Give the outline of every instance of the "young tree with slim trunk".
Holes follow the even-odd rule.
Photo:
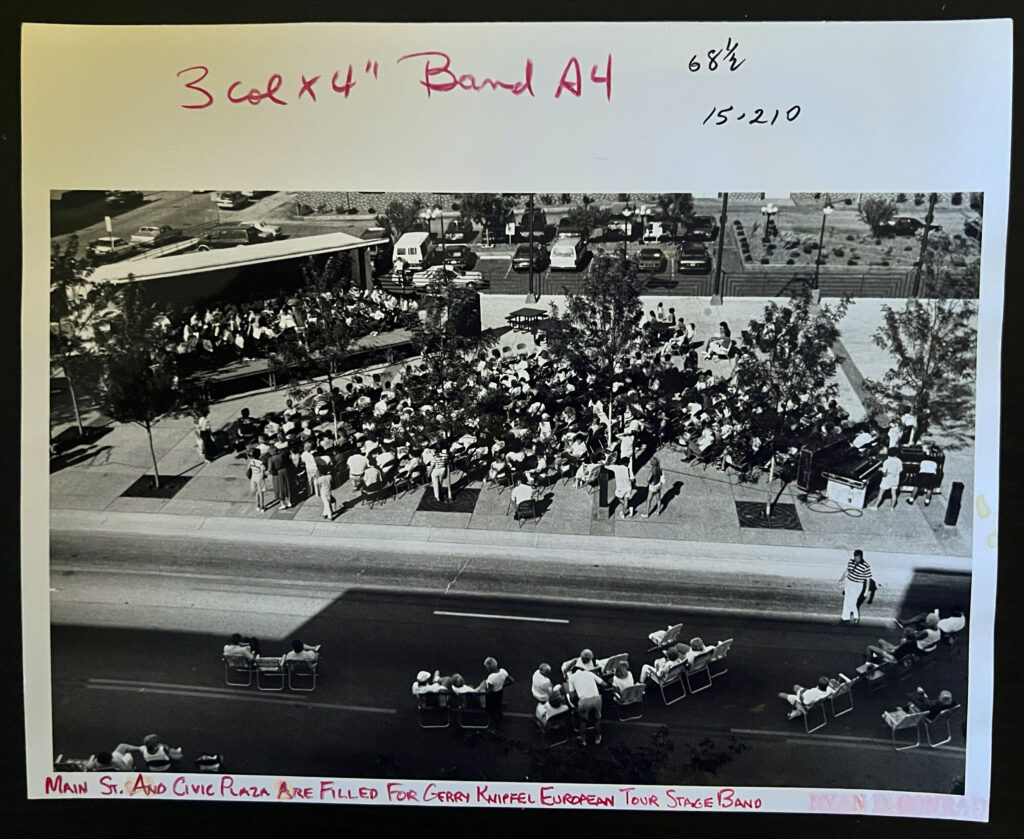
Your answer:
[[[389,203],[383,215],[377,218],[378,223],[382,226],[389,228],[395,241],[403,234],[420,228],[422,224],[419,214],[423,207],[422,201],[416,198],[409,202],[393,201]]]
[[[282,377],[290,379],[322,379],[331,398],[333,429],[336,438],[338,434],[337,408],[333,395],[334,383],[343,370],[353,342],[374,330],[373,321],[353,310],[347,297],[353,283],[351,261],[334,254],[320,268],[311,257],[303,266],[304,285],[293,297],[293,309],[302,321],[294,332],[277,338],[276,351],[271,360]]]
[[[843,300],[836,306],[813,306],[807,293],[794,297],[787,307],[772,302],[767,305],[761,319],[751,321],[745,334],[733,381],[739,394],[733,413],[735,425],[742,430],[740,437],[748,449],[751,465],[758,464],[767,469],[768,481],[765,514],[770,519],[774,501],[772,487],[777,474],[785,481],[792,479],[799,449],[816,435],[823,424],[840,422],[839,409],[831,407],[838,394],[836,371],[840,361],[832,349],[840,334],[838,325],[846,311],[849,301]]]
[[[470,316],[476,303],[476,294],[471,290],[453,285],[448,275],[443,274],[425,289],[424,301],[421,305],[422,316],[412,328],[413,341],[421,357],[422,374],[411,379],[407,384],[414,405],[430,406],[431,410],[417,413],[418,430],[427,439],[447,450],[470,426],[470,420],[479,417],[474,360],[478,352],[496,343],[489,335],[460,334],[469,330],[459,329]],[[449,471],[447,488],[451,496],[451,485]]]
[[[103,357],[103,375],[100,392],[100,401],[103,412],[118,422],[138,424],[146,431],[153,468],[154,486],[159,489],[160,479],[151,430],[161,417],[180,408],[185,400],[179,384],[174,355],[170,350],[169,340],[159,323],[160,311],[145,301],[137,283],[131,280],[116,292],[114,300],[117,311],[95,335]]]
[[[51,251],[50,344],[51,363],[60,367],[66,378],[79,437],[85,435],[79,400],[79,381],[95,356],[94,331],[102,326],[109,315],[108,305],[112,292],[110,283],[95,283],[88,280],[93,269],[77,259],[78,243],[77,237],[72,237],[62,250],[55,242]]]
[[[460,204],[460,212],[465,220],[475,222],[482,225],[485,231],[499,230],[503,232],[506,223],[514,219],[514,212],[519,200],[519,194],[477,193],[468,193],[463,195]]]
[[[957,428],[970,425],[975,395],[977,294],[979,278],[977,261],[959,266],[953,264],[958,249],[947,237],[937,236],[930,242],[923,266],[924,277],[921,297],[908,299],[901,309],[883,306],[883,322],[873,336],[876,345],[891,354],[895,363],[879,381],[866,380],[866,388],[883,409],[893,412],[907,405],[918,421],[918,433],[923,434],[929,426],[940,426],[949,434]]]
[[[631,351],[641,342],[643,309],[640,297],[642,282],[633,263],[618,255],[595,257],[578,293],[567,293],[564,312],[552,304],[552,322],[548,332],[548,345],[553,356],[567,360],[572,368],[592,379],[591,394],[607,406],[608,446],[612,443],[612,422],[617,412],[617,400],[614,385],[629,366]]]
[[[870,196],[862,201],[860,208],[860,214],[862,218],[870,227],[873,235],[877,236],[882,225],[893,218],[896,213],[896,205],[888,199],[878,196]]]

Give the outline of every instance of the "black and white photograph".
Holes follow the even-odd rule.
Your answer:
[[[867,788],[956,793],[963,787],[969,661],[972,519],[975,377],[982,192],[548,194],[239,191],[54,191],[52,202],[50,454],[53,727],[58,769],[227,772],[258,775],[689,785]],[[327,732],[331,748],[308,747]]]
[[[932,24],[324,24],[293,26],[25,27],[23,83],[24,179],[22,575],[27,792],[31,799],[297,803],[514,810],[816,813],[987,821],[992,773],[1002,319],[1009,184],[1009,21]],[[889,83],[910,26],[918,39],[921,85],[910,92]],[[944,62],[951,43],[977,57],[969,66]],[[109,57],[131,46],[132,73]],[[830,61],[829,83],[807,70]]]

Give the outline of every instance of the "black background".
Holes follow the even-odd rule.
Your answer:
[[[138,807],[132,801],[29,801],[25,798],[23,710],[20,657],[19,491],[20,307],[20,198],[19,27],[22,22],[112,24],[266,23],[296,21],[441,21],[676,20],[950,20],[1014,16],[1021,4],[994,0],[880,0],[822,3],[737,1],[726,5],[656,2],[600,2],[519,0],[509,5],[474,5],[463,1],[346,3],[214,0],[146,2],[44,0],[38,3],[6,3],[0,11],[0,188],[7,194],[3,205],[0,346],[4,375],[0,382],[0,504],[6,538],[0,563],[4,652],[0,681],[4,712],[0,736],[0,822],[10,836],[56,836],[153,835],[209,837],[275,834],[286,836],[385,836],[398,832],[422,835],[533,836],[551,831],[619,837],[656,833],[777,836],[842,836],[861,833],[910,839],[937,834],[960,837],[1022,835],[1016,808],[1019,799],[1021,725],[1020,600],[1021,484],[1022,349],[1018,315],[1021,311],[1021,266],[1019,165],[1012,169],[1003,336],[1000,551],[996,630],[996,663],[991,812],[989,825],[875,817],[817,816],[686,814],[685,821],[666,814],[369,807],[326,805],[283,806],[149,801]],[[46,527],[45,511],[23,511],[28,527]],[[907,76],[893,83],[916,84],[909,42]],[[950,55],[949,61],[970,62],[970,54]],[[68,143],[74,144],[74,126],[68,126]]]

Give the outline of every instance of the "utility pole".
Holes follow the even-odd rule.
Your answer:
[[[927,247],[930,228],[933,221],[934,213],[934,207],[937,201],[937,193],[932,192],[929,196],[929,202],[928,209],[925,220],[925,227],[922,236],[922,241],[921,248],[915,274],[911,297],[916,298],[920,295],[920,291],[921,275],[927,251]]]
[[[727,219],[727,214],[728,192],[722,193],[722,209],[720,218],[719,233],[719,237],[715,270],[715,278],[713,292],[711,300],[711,305],[722,305],[723,301],[722,294],[722,260],[725,234]]]
[[[534,236],[533,232],[534,222],[534,194],[530,192],[528,205],[529,223],[529,274],[528,297],[528,302],[535,302],[539,298],[539,294],[535,295],[534,286]]]

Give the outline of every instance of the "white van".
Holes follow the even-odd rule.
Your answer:
[[[550,268],[556,270],[578,270],[583,260],[585,248],[582,238],[578,236],[566,236],[555,239],[550,254]]]
[[[393,258],[396,264],[400,258],[408,269],[423,269],[434,250],[434,244],[427,232],[418,231],[405,233],[399,237],[394,247]]]

